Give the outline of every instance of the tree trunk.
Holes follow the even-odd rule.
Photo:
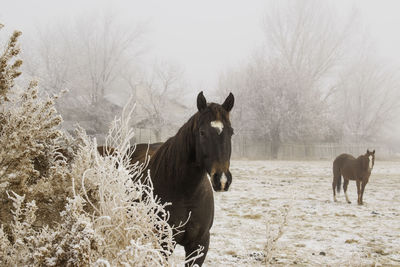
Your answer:
[[[281,143],[280,138],[280,134],[279,129],[273,129],[271,132],[271,153],[272,159],[276,159],[278,158],[278,154]]]
[[[155,140],[156,138],[155,142],[161,142],[161,134],[162,130],[160,129],[154,129],[154,131],[153,131],[155,136]]]

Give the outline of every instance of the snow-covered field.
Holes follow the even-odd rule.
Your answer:
[[[215,194],[216,215],[212,232],[210,249],[204,266],[265,266],[266,255],[271,255],[271,265],[330,266],[370,266],[375,264],[385,266],[400,266],[400,162],[381,162],[377,160],[369,182],[365,189],[363,206],[357,205],[357,197],[355,181],[350,182],[348,192],[352,204],[346,204],[342,190],[337,203],[332,202],[332,163],[327,161],[231,161],[231,168],[233,183],[229,192]],[[287,214],[282,236],[275,242],[275,249],[269,253],[265,249],[268,240],[273,240],[286,215]],[[183,249],[178,248],[176,254],[183,254]]]

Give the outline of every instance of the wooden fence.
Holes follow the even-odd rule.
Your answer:
[[[398,157],[393,149],[384,145],[368,143],[349,144],[345,143],[305,143],[301,144],[289,143],[284,143],[279,146],[277,159],[288,160],[332,160],[337,156],[343,153],[348,153],[357,156],[365,153],[367,149],[376,150],[376,159],[393,159]],[[273,159],[272,152],[272,144],[269,142],[262,142],[261,140],[253,139],[243,139],[234,139],[232,146],[232,157],[238,159]]]
[[[376,149],[376,159],[391,159],[398,158],[393,148],[379,144],[365,143],[352,144],[340,143],[305,143],[301,144],[289,143],[282,143],[279,148],[277,159],[288,160],[332,160],[341,153],[348,153],[357,156],[365,153],[367,149]],[[232,141],[232,158],[237,159],[251,159],[258,160],[273,159],[272,154],[272,146],[271,142],[265,142],[263,138],[237,136],[235,135]],[[142,129],[138,128],[134,129],[135,135],[132,142],[139,143],[153,143],[158,141],[151,129]],[[163,131],[161,141],[166,141],[169,137],[173,136],[177,131]],[[104,140],[104,136],[96,136],[99,144],[102,144]]]

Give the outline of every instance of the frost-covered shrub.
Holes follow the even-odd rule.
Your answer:
[[[22,33],[16,30],[11,37],[4,51],[1,55],[0,60],[0,103],[5,102],[3,101],[8,101],[7,94],[10,89],[14,86],[14,79],[20,75],[19,66],[20,68],[22,61],[14,58],[19,54],[20,50],[17,42],[18,38]],[[0,22],[0,31],[4,27]]]
[[[277,243],[284,233],[284,227],[287,225],[288,217],[290,209],[290,205],[285,204],[287,205],[285,205],[279,209],[279,216],[278,223],[273,224],[272,220],[267,222],[266,225],[266,229],[267,235],[266,242],[264,247],[264,251],[265,259],[266,266],[270,266],[273,255],[273,254],[277,248]],[[270,216],[271,218],[277,216]]]
[[[37,82],[31,82],[27,88],[23,90],[17,90],[14,86],[14,79],[20,75],[19,68],[23,62],[17,58],[19,51],[17,42],[21,32],[14,32],[0,58],[0,199],[2,203],[0,210],[0,223],[6,223],[5,230],[8,231],[8,227],[11,217],[10,209],[12,206],[12,202],[7,196],[6,191],[11,190],[20,195],[27,195],[27,200],[38,199],[37,192],[33,190],[40,177],[48,176],[50,171],[55,162],[55,154],[57,143],[62,135],[58,128],[61,121],[61,117],[57,115],[54,105],[54,98],[41,99],[38,97]],[[41,205],[44,201],[41,200],[37,202]]]
[[[174,246],[172,229],[167,223],[168,215],[163,206],[153,196],[151,182],[147,173],[143,173],[145,164],[134,163],[129,162],[130,141],[134,133],[128,128],[131,110],[124,110],[122,118],[114,122],[107,139],[107,145],[114,147],[116,152],[106,157],[101,157],[97,151],[96,140],[88,137],[83,130],[77,129],[74,139],[58,129],[61,119],[54,107],[54,98],[42,99],[38,97],[36,82],[32,82],[26,89],[19,93],[14,88],[14,79],[19,75],[18,68],[22,62],[15,59],[18,54],[17,41],[20,32],[15,32],[0,59],[0,204],[0,266],[163,266],[173,264],[167,260]]]

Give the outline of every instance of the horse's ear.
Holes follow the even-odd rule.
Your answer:
[[[230,93],[228,97],[227,97],[222,105],[223,108],[228,112],[230,112],[232,110],[234,103],[234,97],[232,93]]]
[[[371,153],[370,152],[368,148],[367,150],[367,154]]]
[[[372,152],[372,154],[376,155],[375,154],[375,148]]]
[[[198,94],[197,99],[197,107],[200,112],[201,112],[207,108],[207,103],[202,91]]]

